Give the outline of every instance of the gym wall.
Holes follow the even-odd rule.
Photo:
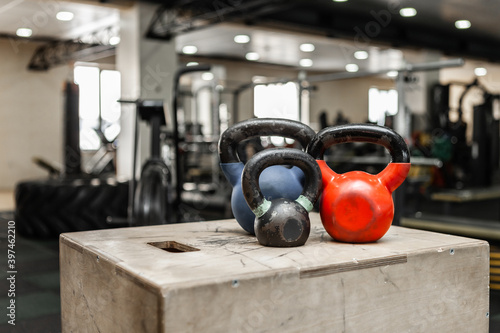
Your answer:
[[[337,81],[316,83],[314,84],[318,89],[310,94],[310,121],[313,128],[318,129],[320,112],[324,110],[328,111],[328,118],[331,123],[335,117],[338,110],[342,110],[345,115],[353,122],[364,122],[368,117],[368,88],[375,87],[382,89],[388,89],[396,87],[392,79],[385,79],[369,77],[367,78],[361,78]],[[253,76],[261,76],[273,78],[296,78],[299,73],[295,70],[259,64],[232,61],[210,60],[206,61],[212,64],[223,65],[226,69],[226,80],[231,88],[238,85],[234,82],[241,84],[251,81]],[[247,119],[253,116],[253,89],[247,89],[240,95],[239,102],[239,120]],[[186,58],[185,61],[194,60],[198,60]],[[309,75],[314,75],[317,73],[309,73]]]
[[[394,81],[390,79],[382,79],[371,77],[367,78],[362,78],[316,83],[317,90],[312,92],[310,98],[310,117],[311,125],[316,129],[313,123],[318,123],[319,116],[321,111],[326,110],[328,117],[328,123],[332,126],[339,110],[352,122],[366,122],[368,118],[368,90],[373,87],[381,89],[393,89],[395,86]]]
[[[71,75],[72,69],[68,66],[58,66],[46,72],[27,71],[27,65],[38,43],[21,43],[13,44],[7,39],[0,39],[0,73],[0,148],[0,189],[12,190],[17,182],[21,180],[46,177],[47,173],[31,162],[32,157],[39,156],[53,163],[62,164],[63,97],[62,92],[63,82]],[[393,88],[393,80],[363,78],[315,84],[319,89],[312,92],[310,99],[310,115],[311,125],[317,129],[319,113],[323,110],[330,112],[328,118],[331,123],[339,109],[352,121],[357,123],[367,119],[368,89],[373,86],[381,88]],[[226,66],[227,80],[233,86],[250,81],[254,75],[278,78],[297,78],[297,70],[265,65],[232,61],[208,60],[211,64],[220,64]],[[239,102],[240,109],[239,120],[246,119],[253,116],[253,90],[249,89],[241,94]]]
[[[48,174],[31,162],[32,157],[38,156],[55,163],[62,164],[63,154],[62,149],[63,99],[62,90],[64,81],[72,70],[67,66],[60,66],[45,72],[28,71],[27,66],[34,51],[40,44],[36,43],[20,43],[12,42],[8,39],[0,39],[0,183],[0,190],[13,190],[16,183],[22,179],[43,178]]]

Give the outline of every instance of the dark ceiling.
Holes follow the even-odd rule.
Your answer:
[[[417,47],[439,50],[448,55],[478,58],[496,62],[500,61],[500,31],[497,26],[500,15],[500,1],[490,0],[403,0],[399,1],[381,0],[352,0],[345,2],[336,2],[329,0],[186,0],[169,1],[148,0],[148,2],[160,3],[164,6],[158,13],[157,21],[150,28],[150,37],[168,39],[178,34],[223,22],[242,22],[249,25],[274,26],[291,30],[306,31],[316,34],[351,40],[365,46],[371,43],[382,43],[397,47]],[[411,6],[417,10],[417,15],[409,18],[399,16],[399,9]],[[472,25],[470,29],[460,30],[455,28],[454,22],[460,19],[468,19]]]

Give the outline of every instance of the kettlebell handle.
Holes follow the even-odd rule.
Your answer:
[[[302,146],[304,150],[316,133],[308,126],[300,122],[286,119],[274,118],[253,118],[235,124],[226,130],[221,136],[219,143],[219,155],[221,163],[234,163],[241,162],[237,154],[237,149],[240,142],[247,139],[262,136],[280,136],[297,140]]]
[[[389,128],[371,124],[348,124],[332,127],[328,127],[320,131],[311,141],[306,151],[316,159],[323,159],[324,152],[330,146],[343,143],[360,142],[372,143],[383,146],[389,151],[392,159],[392,163],[410,163],[410,154],[407,146],[403,138],[397,133]]]
[[[302,170],[305,176],[305,184],[302,193],[295,201],[297,202],[309,212],[313,208],[314,202],[319,198],[321,187],[321,171],[315,160],[308,154],[299,150],[290,148],[273,148],[266,149],[256,154],[248,161],[243,170],[241,178],[243,193],[246,201],[256,217],[260,217],[265,214],[271,205],[270,201],[266,200],[262,194],[258,180],[260,175],[263,170],[270,166],[277,165],[289,165],[296,166]]]

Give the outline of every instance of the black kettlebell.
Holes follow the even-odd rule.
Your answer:
[[[254,230],[260,244],[265,246],[280,247],[302,246],[307,241],[310,231],[310,222],[308,213],[312,208],[319,196],[321,188],[321,171],[315,160],[308,154],[296,149],[282,148],[280,149],[266,149],[256,154],[248,161],[243,170],[241,180],[243,195],[249,207],[255,215]],[[259,176],[264,169],[274,165],[282,165],[295,166],[301,169],[305,176],[304,187],[301,194],[295,199],[277,198],[270,201],[266,200],[259,185]]]

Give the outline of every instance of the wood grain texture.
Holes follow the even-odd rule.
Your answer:
[[[296,332],[488,332],[489,245],[483,241],[393,226],[380,241],[370,244],[348,244],[334,242],[323,229],[318,214],[311,214],[311,234],[305,246],[294,248],[270,248],[260,246],[254,237],[248,235],[232,220],[70,233],[61,235],[61,292],[63,332],[79,331],[82,326],[89,332],[273,332],[279,331]],[[200,250],[188,252],[169,252],[147,243],[172,244],[176,242]]]

